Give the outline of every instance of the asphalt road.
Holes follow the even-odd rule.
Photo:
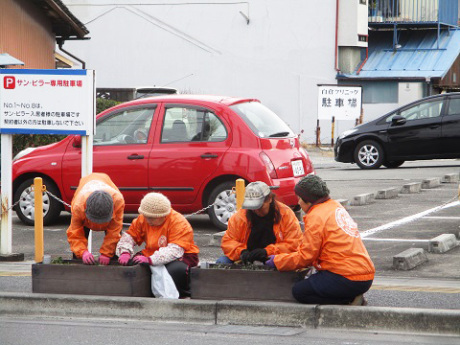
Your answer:
[[[182,324],[159,324],[152,322],[102,320],[74,320],[54,318],[42,319],[12,318],[0,318],[0,344],[5,345],[17,345],[19,339],[21,345],[33,345],[37,344],[58,345],[110,344],[115,345],[142,344],[175,344],[204,345],[211,344],[240,345],[244,344],[261,345],[296,344],[323,345],[351,345],[429,344],[444,345],[458,344],[458,337],[446,335],[422,335],[381,332],[323,330],[283,327],[254,327],[250,326]]]

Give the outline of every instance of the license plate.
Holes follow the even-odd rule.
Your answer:
[[[300,176],[305,174],[304,170],[303,163],[301,160],[297,160],[291,162],[293,172],[293,176],[295,177]]]

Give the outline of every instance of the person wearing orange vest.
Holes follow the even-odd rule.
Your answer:
[[[293,211],[287,206],[280,202],[276,201],[276,196],[271,191],[269,186],[263,182],[258,181],[250,183],[246,186],[244,202],[241,210],[237,211],[229,220],[227,229],[221,241],[221,245],[224,255],[217,260],[216,263],[232,263],[235,261],[241,260],[244,264],[256,261],[265,262],[268,255],[286,253],[296,250],[300,242],[302,234],[299,222]]]
[[[123,217],[125,204],[123,196],[107,174],[101,173],[92,173],[80,179],[78,187],[73,197],[71,204],[71,223],[67,231],[67,235],[71,250],[76,258],[82,258],[83,263],[91,265],[96,263],[93,254],[88,251],[88,238],[90,230],[97,231],[105,231],[105,236],[100,251],[99,264],[104,265],[108,265],[115,252],[116,246],[121,236],[120,234],[123,224]]]
[[[153,266],[164,265],[171,276],[181,297],[190,297],[190,267],[197,267],[199,249],[194,243],[192,227],[185,217],[171,208],[171,204],[168,198],[162,194],[153,192],[144,196],[138,210],[140,214],[132,223],[127,232],[125,232],[117,246],[116,252],[119,257],[119,264],[128,265],[131,259],[134,264],[146,263]],[[134,254],[134,246],[145,243],[145,247],[141,252]]]
[[[341,204],[329,198],[329,190],[325,182],[319,177],[315,175],[308,175],[298,182],[295,187],[295,192],[299,199],[299,204],[305,213],[304,219],[305,229],[301,244],[295,252],[284,254],[272,255],[266,263],[268,266],[276,268],[280,271],[290,271],[307,268],[313,266],[316,272],[307,278],[294,284],[292,291],[294,298],[301,303],[312,304],[343,304],[364,305],[368,304],[363,295],[369,290],[374,279],[375,267],[362,241],[356,224]]]

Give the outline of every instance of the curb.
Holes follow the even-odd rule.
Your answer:
[[[222,325],[280,326],[287,327],[322,328],[395,331],[437,334],[460,335],[460,310],[437,310],[414,308],[402,308],[314,305],[305,305],[294,303],[275,302],[192,300],[176,300],[145,298],[65,295],[16,293],[0,293],[0,314],[9,316],[24,317],[40,316],[45,317],[60,317],[154,321],[159,322],[177,322]]]

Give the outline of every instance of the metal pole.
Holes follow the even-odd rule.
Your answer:
[[[35,242],[35,262],[43,262],[44,250],[44,242],[43,219],[43,187],[42,178],[38,177],[34,179],[34,192],[35,212],[34,216]]]
[[[237,179],[236,182],[236,198],[237,210],[240,210],[244,201],[245,189],[245,183],[244,179]]]
[[[0,254],[5,255],[12,255],[12,211],[10,205],[12,205],[12,158],[13,136],[10,134],[1,134],[1,178],[1,220],[0,243]]]
[[[332,117],[331,132],[331,147],[335,146],[334,145],[334,141],[335,125],[335,116]]]
[[[319,124],[319,119],[317,119],[316,136],[316,147],[319,147],[320,145],[320,132],[321,130]]]

